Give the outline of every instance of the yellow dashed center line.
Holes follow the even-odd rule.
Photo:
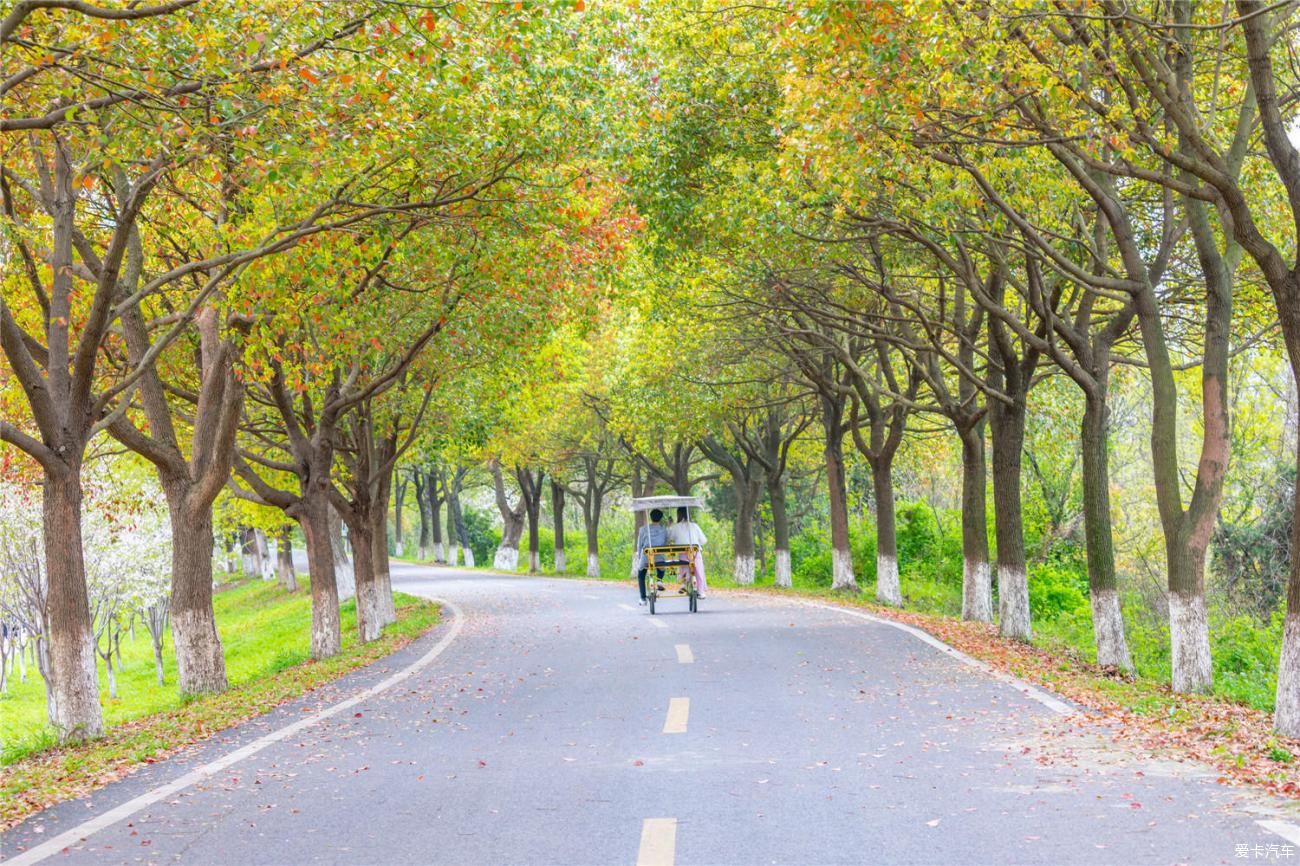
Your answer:
[[[689,698],[683,697],[674,697],[670,702],[664,727],[662,733],[669,734],[685,733],[687,729],[687,724],[689,713]]]
[[[650,818],[644,820],[636,866],[673,866],[675,855],[676,818]]]
[[[679,663],[686,664],[690,664],[694,662],[694,656],[688,644],[677,644],[675,647]]]

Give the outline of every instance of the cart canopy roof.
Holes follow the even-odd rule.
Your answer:
[[[657,496],[636,498],[632,499],[630,507],[632,511],[648,511],[656,508],[667,509],[683,506],[694,508],[703,508],[703,502],[699,497],[670,495],[672,496]]]

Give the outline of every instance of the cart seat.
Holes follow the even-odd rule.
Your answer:
[[[691,566],[701,550],[698,545],[662,545],[644,548],[644,553],[647,558],[647,562],[652,563],[657,567]]]

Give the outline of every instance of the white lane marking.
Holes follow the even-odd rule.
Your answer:
[[[655,627],[663,629],[668,627],[662,620],[653,618],[650,620],[650,624]]]
[[[1027,697],[1032,699],[1058,714],[1067,715],[1077,712],[1076,708],[1045,691],[1001,671],[950,646],[918,628],[862,612],[819,602],[791,599],[794,603],[833,611],[895,628],[904,631],[953,658],[981,670],[990,676],[1013,687]]]
[[[640,845],[636,863],[640,866],[673,866],[675,857],[676,818],[650,818],[643,821]]]
[[[689,697],[673,697],[670,701],[663,730],[663,734],[671,734],[686,733],[689,714]]]
[[[621,602],[618,606],[622,609],[628,611],[634,611],[637,609],[632,606]]]
[[[216,774],[228,767],[259,752],[269,746],[369,699],[408,679],[435,660],[455,639],[462,629],[464,617],[460,609],[448,600],[428,599],[452,610],[455,618],[448,633],[423,656],[401,671],[352,697],[259,738],[209,763],[199,767],[166,784],[153,789],[48,840],[4,862],[4,866],[28,866],[39,862],[144,809]]]
[[[688,644],[677,644],[675,647],[679,663],[686,664],[690,664],[694,662],[694,657],[691,649]]]
[[[593,594],[584,594],[584,598],[597,600],[601,597]]]
[[[1287,822],[1275,820],[1260,820],[1256,822],[1259,826],[1268,831],[1280,836],[1295,845],[1300,845],[1300,826],[1295,825]]]

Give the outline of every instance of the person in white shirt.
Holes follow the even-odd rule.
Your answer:
[[[695,562],[697,591],[699,596],[703,597],[707,588],[702,549],[707,540],[704,534],[698,525],[690,520],[687,508],[683,506],[677,508],[677,520],[667,529],[667,544],[672,545],[698,545],[702,550],[696,555]],[[685,577],[686,565],[679,568],[681,576]]]

